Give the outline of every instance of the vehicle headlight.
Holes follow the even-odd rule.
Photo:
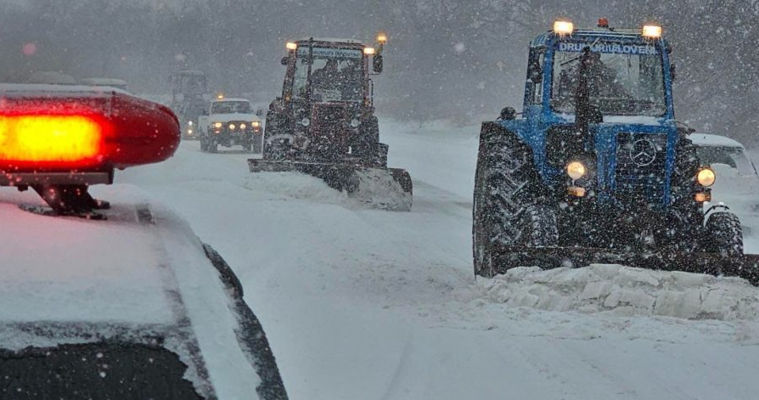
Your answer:
[[[305,127],[308,127],[310,124],[310,120],[307,118],[303,118],[300,123]]]
[[[356,128],[360,125],[360,121],[358,119],[354,119],[350,122],[350,126],[354,128]]]
[[[188,121],[188,125],[191,126],[193,126],[193,121]]]
[[[710,187],[715,183],[716,179],[716,175],[714,171],[710,168],[706,167],[699,171],[697,176],[697,180],[699,184],[705,187]]]
[[[252,121],[251,124],[252,127],[256,128],[260,127],[260,122],[258,121]]]
[[[243,123],[241,125],[240,123],[240,128],[241,130],[245,130],[247,127],[247,125]]]
[[[233,124],[229,124],[229,126],[228,126],[230,130],[235,130],[236,126]]]
[[[216,122],[213,124],[215,128],[219,129],[222,128],[223,124],[220,122]]]
[[[577,180],[583,177],[587,172],[586,168],[582,162],[578,161],[572,161],[567,164],[566,169],[568,175],[572,180]]]

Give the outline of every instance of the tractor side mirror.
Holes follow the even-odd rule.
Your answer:
[[[499,118],[501,120],[514,120],[516,117],[516,112],[514,108],[508,106],[504,108],[501,111]]]
[[[542,80],[542,69],[539,63],[535,62],[530,66],[528,74],[528,79],[532,81],[534,83],[540,83]]]
[[[281,65],[286,66],[288,65],[288,57],[283,57],[281,60]]]
[[[383,69],[383,56],[381,55],[375,55],[373,59],[373,71],[378,74],[382,73]]]
[[[674,81],[675,81],[676,75],[676,64],[672,63],[670,66],[670,70],[671,80]]]

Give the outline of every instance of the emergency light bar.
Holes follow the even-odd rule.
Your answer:
[[[51,165],[71,163],[78,165],[85,165],[96,164],[102,149],[104,127],[102,122],[90,116],[78,115],[0,115],[0,160],[18,165],[24,164],[33,165]]]
[[[28,172],[41,173],[45,172],[100,171],[163,161],[173,155],[179,143],[179,124],[177,118],[167,107],[118,92],[102,92],[95,89],[66,91],[59,88],[50,91],[25,89],[23,85],[0,85],[0,173],[9,174]]]

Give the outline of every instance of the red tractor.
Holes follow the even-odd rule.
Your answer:
[[[411,205],[412,183],[407,170],[387,168],[388,145],[380,143],[378,120],[374,113],[372,76],[381,73],[383,66],[382,52],[387,37],[383,34],[379,34],[377,47],[370,47],[354,40],[318,39],[311,38],[287,43],[287,56],[282,59],[282,64],[287,67],[282,94],[272,102],[266,117],[263,159],[250,159],[249,164],[252,172],[269,171],[297,171],[313,175],[324,180],[332,188],[345,191],[350,194],[358,192],[367,180],[384,180],[383,191],[392,191],[395,199],[404,199],[385,208],[408,210]]]

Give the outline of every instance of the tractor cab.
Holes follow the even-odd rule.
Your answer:
[[[281,62],[287,66],[286,78],[283,89],[284,100],[306,103],[341,103],[360,106],[370,106],[372,102],[370,77],[371,73],[380,73],[382,69],[382,57],[381,53],[384,42],[380,43],[379,49],[367,46],[358,41],[347,39],[317,39],[312,38],[287,43],[288,54]],[[370,66],[370,57],[374,60]]]
[[[666,208],[671,202],[669,183],[678,138],[672,96],[673,69],[669,60],[670,47],[662,37],[661,26],[647,25],[640,29],[614,29],[603,18],[596,29],[576,29],[569,21],[556,21],[552,30],[538,36],[530,45],[524,102],[524,118],[515,120],[513,108],[503,109],[501,120],[507,125],[512,125],[536,151],[535,156],[541,175],[563,194],[566,190],[567,165],[577,161],[588,173],[576,181],[576,194],[594,194],[598,203],[621,207],[636,206]]]
[[[381,73],[383,65],[382,50],[387,39],[384,34],[379,34],[377,47],[370,47],[358,41],[349,39],[322,39],[310,38],[286,43],[287,53],[281,63],[287,67],[281,96],[272,103],[267,121],[267,141],[280,141],[283,137],[278,132],[284,132],[289,145],[306,152],[309,158],[327,160],[343,160],[350,157],[374,160],[380,150],[377,145],[378,131],[372,98],[373,90],[370,75]]]
[[[182,136],[187,139],[197,139],[199,133],[196,128],[199,118],[207,108],[207,101],[206,97],[208,92],[206,75],[202,71],[192,70],[182,70],[172,74],[170,78],[172,89],[172,100],[171,107],[179,118],[182,129]]]

